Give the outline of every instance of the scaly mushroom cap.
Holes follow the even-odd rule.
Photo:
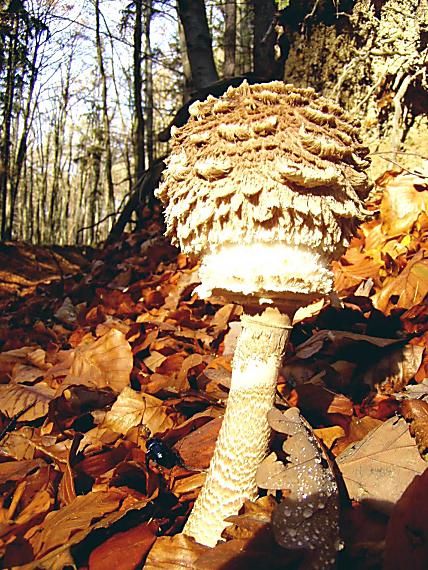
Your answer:
[[[363,169],[368,166],[368,149],[360,143],[358,122],[336,104],[315,94],[313,89],[302,89],[276,81],[250,86],[245,82],[237,88],[230,88],[219,99],[209,96],[206,101],[192,103],[188,123],[173,132],[172,149],[157,196],[167,205],[165,212],[168,236],[184,253],[201,258],[202,296],[227,291],[245,295],[250,294],[268,301],[277,300],[285,292],[308,295],[325,294],[332,290],[333,277],[329,267],[331,260],[340,257],[357,227],[367,216],[362,203],[368,192],[367,176]]]

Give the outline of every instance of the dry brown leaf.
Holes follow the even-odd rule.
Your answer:
[[[423,473],[427,466],[419,455],[415,441],[411,436],[405,420],[394,417],[388,420],[373,430],[361,441],[351,446],[336,458],[336,462],[343,476],[350,498],[359,501],[366,501],[380,510],[390,513],[401,496],[416,475]]]
[[[119,395],[112,407],[107,413],[99,428],[104,429],[109,429],[121,434],[126,435],[130,429],[139,426],[144,426],[152,435],[156,433],[162,433],[174,426],[174,420],[167,415],[165,406],[162,400],[148,394],[143,393],[139,393],[126,386]]]
[[[316,332],[313,336],[303,343],[298,346],[296,350],[296,357],[303,359],[309,358],[322,350],[324,351],[327,349],[330,351],[337,352],[338,348],[357,342],[364,342],[381,348],[399,343],[400,339],[388,339],[376,337],[344,331],[322,330]]]
[[[112,329],[97,341],[89,343],[82,343],[74,350],[74,358],[63,385],[78,384],[84,384],[100,388],[107,387],[111,388],[114,392],[119,393],[125,386],[129,386],[133,360],[131,348],[123,333],[116,329]]]
[[[134,570],[140,566],[148,552],[156,540],[157,524],[153,522],[149,523],[145,522],[125,531],[116,533],[94,549],[89,556],[88,566],[89,570]]]
[[[372,297],[373,303],[376,308],[388,314],[394,308],[409,308],[422,302],[428,292],[428,250],[420,250],[412,259],[397,277],[393,276],[386,278],[380,291]]]
[[[303,421],[297,408],[290,408],[283,413],[274,408],[268,414],[269,423],[274,430],[287,435],[287,439],[283,445],[283,449],[289,459],[286,465],[276,459],[275,452],[267,457],[258,468],[256,478],[258,486],[270,490],[285,490],[290,491],[272,513],[272,526],[276,540],[283,547],[295,550],[306,549],[310,551],[310,557],[305,562],[305,568],[329,568],[334,566],[337,551],[340,547],[339,534],[339,500],[337,484],[321,447],[307,423]]]
[[[11,461],[3,463],[0,463],[0,484],[2,485],[10,481],[20,481],[24,479],[27,475],[36,470],[46,465],[46,463],[41,459],[34,459],[36,460],[31,460]]]
[[[314,433],[323,443],[327,449],[331,449],[337,440],[345,435],[345,430],[340,426],[333,426],[331,427],[314,429]]]
[[[11,383],[7,385],[0,385],[0,411],[4,413],[7,417],[11,418],[19,414],[19,421],[31,421],[43,417],[48,413],[49,403],[55,396],[55,391],[49,387],[46,383],[41,382],[33,386]]]
[[[384,562],[383,570],[403,570],[409,568],[413,570],[425,570],[428,566],[428,495],[427,491],[428,485],[428,469],[423,474],[416,477],[405,491],[395,507],[387,527]]]
[[[364,375],[364,382],[372,387],[376,387],[381,393],[391,394],[401,391],[415,375],[421,364],[424,351],[424,347],[408,344],[388,350],[380,360],[369,368]]]
[[[415,185],[426,186],[426,178],[405,172],[386,181],[381,185],[383,189],[380,210],[382,221],[382,229],[387,235],[394,236],[398,236],[409,233],[422,212],[428,213],[428,192],[415,190]]]
[[[196,562],[202,553],[206,552],[210,548],[199,544],[189,537],[182,534],[178,534],[171,537],[162,537],[158,538],[148,555],[144,566],[144,570],[175,570],[184,569],[197,570]]]
[[[27,533],[27,537],[34,551],[36,559],[40,559],[55,549],[76,543],[89,533],[92,525],[100,520],[106,515],[118,509],[124,494],[112,490],[107,492],[92,492],[86,495],[76,497],[74,501],[60,510],[49,513],[41,524]]]
[[[347,435],[338,439],[335,443],[332,452],[335,456],[339,455],[342,452],[352,443],[362,440],[369,432],[383,423],[381,420],[373,418],[369,416],[364,416],[360,418],[353,416],[349,424]]]
[[[201,426],[179,440],[179,441],[174,447],[179,454],[185,465],[195,469],[204,469],[208,468],[210,462],[213,454],[217,438],[222,422],[222,418],[216,418]]]
[[[162,364],[167,358],[167,357],[157,351],[151,351],[150,356],[146,357],[143,361],[147,368],[152,371],[155,372]]]

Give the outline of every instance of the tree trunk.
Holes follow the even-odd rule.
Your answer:
[[[422,0],[387,0],[381,3],[368,0],[358,0],[345,12],[343,7],[337,12],[334,3],[320,3],[314,6],[314,2],[295,0],[281,13],[281,21],[290,42],[290,51],[285,67],[285,80],[299,86],[311,86],[324,95],[334,99],[362,121],[366,141],[372,152],[372,177],[376,176],[388,167],[399,164],[409,168],[420,166],[422,156],[428,156],[427,119],[428,93],[423,73],[428,51],[426,40],[426,2]]]
[[[252,0],[253,12],[254,35],[253,54],[253,70],[256,76],[262,77],[264,80],[269,81],[276,79],[282,79],[283,75],[285,57],[287,52],[282,45],[281,37],[276,30],[276,5],[275,0]]]
[[[133,45],[133,75],[134,113],[134,145],[135,167],[135,178],[134,182],[136,185],[145,172],[145,127],[143,106],[142,93],[143,86],[142,83],[142,38],[143,32],[142,28],[143,8],[143,0],[135,0],[134,44]]]
[[[6,90],[4,94],[3,113],[3,123],[2,128],[3,134],[1,142],[0,157],[0,189],[2,204],[1,235],[1,239],[11,239],[11,229],[8,225],[8,217],[10,205],[9,195],[10,173],[10,161],[11,155],[10,151],[11,143],[11,133],[15,88],[16,63],[18,44],[18,29],[19,21],[17,16],[15,16],[13,27],[9,42],[9,48],[7,65]]]
[[[151,48],[150,27],[153,13],[152,0],[148,0],[145,9],[144,21],[145,49],[145,98],[146,120],[145,118],[147,151],[148,167],[152,165],[154,158],[154,135],[153,131],[154,127],[153,118],[154,107],[153,94],[153,56]]]
[[[204,0],[178,0],[177,4],[180,20],[183,26],[186,42],[189,61],[191,69],[193,90],[198,90],[218,80],[218,76],[214,61],[210,31],[209,31]]]
[[[192,78],[190,64],[188,56],[185,36],[183,26],[179,20],[178,23],[179,41],[181,61],[183,69],[184,82],[183,89],[183,104],[187,103],[191,97],[192,85]]]
[[[103,52],[100,31],[100,11],[99,0],[95,0],[96,30],[96,44],[97,58],[101,82],[102,102],[103,124],[103,141],[105,149],[105,174],[107,182],[108,196],[108,208],[110,213],[115,211],[115,196],[112,172],[112,157],[110,131],[110,119],[108,111],[107,79],[105,70]]]
[[[235,73],[239,75],[243,75],[248,73],[252,70],[253,28],[253,15],[252,8],[249,2],[241,2],[237,4],[237,47]]]
[[[224,18],[225,22],[224,37],[224,57],[223,74],[226,78],[235,75],[236,47],[236,21],[237,11],[236,0],[226,0],[224,6]]]

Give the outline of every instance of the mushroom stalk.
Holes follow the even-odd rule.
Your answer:
[[[283,314],[278,309],[268,308],[262,314],[254,316],[242,315],[242,331],[238,340],[234,356],[231,386],[226,410],[205,484],[196,502],[183,532],[191,536],[198,542],[208,546],[214,546],[220,538],[222,532],[227,525],[226,518],[237,513],[246,499],[255,499],[257,495],[255,476],[257,468],[266,455],[270,434],[270,429],[266,415],[273,405],[278,374],[286,344],[290,333],[292,314]]]

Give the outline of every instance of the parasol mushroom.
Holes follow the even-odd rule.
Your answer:
[[[254,499],[257,494],[255,473],[267,450],[270,432],[266,416],[274,401],[277,377],[295,311],[315,298],[329,294],[333,286],[333,275],[329,268],[331,260],[340,257],[359,223],[368,216],[361,203],[368,193],[366,169],[368,149],[360,143],[358,122],[333,102],[316,95],[313,89],[298,88],[278,81],[250,86],[245,82],[237,88],[229,88],[223,96],[191,104],[188,124],[173,131],[172,149],[162,183],[156,193],[165,205],[166,233],[185,254],[201,259],[199,296],[223,295],[228,301],[243,304],[242,329],[234,355],[231,387],[225,414],[205,484],[183,531],[204,545],[214,546],[221,537],[228,516],[236,514],[246,499]]]

